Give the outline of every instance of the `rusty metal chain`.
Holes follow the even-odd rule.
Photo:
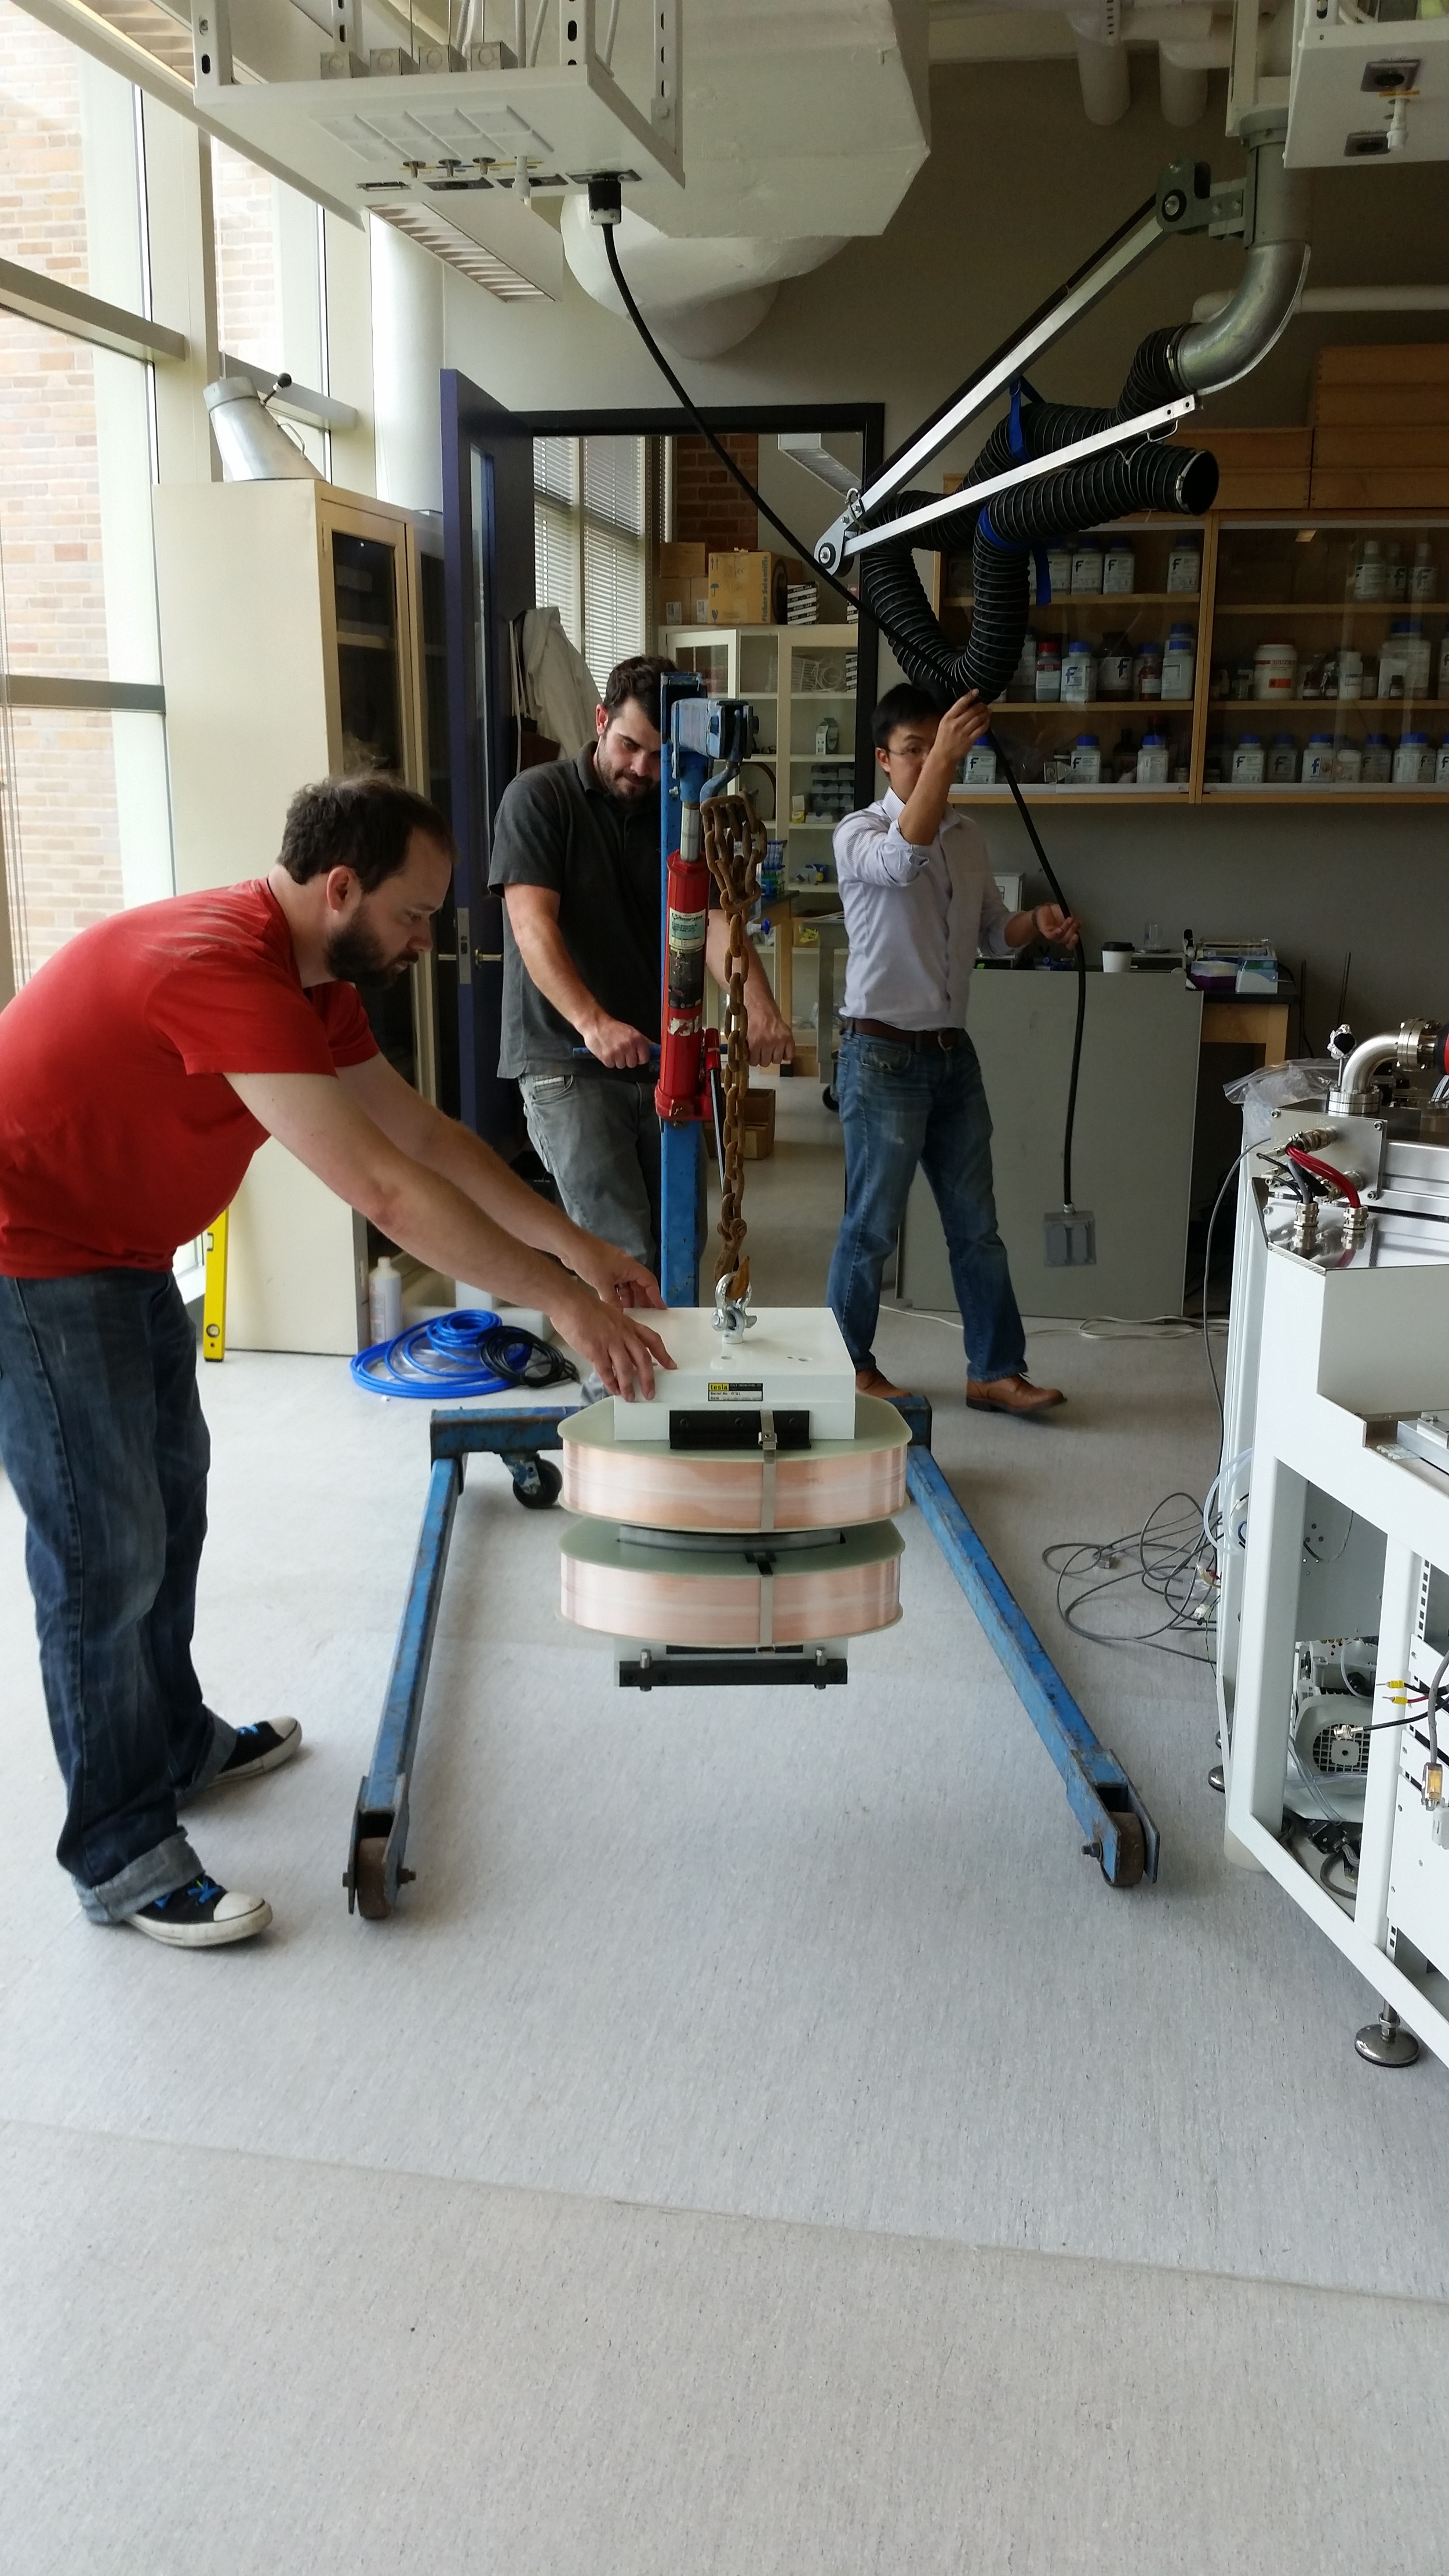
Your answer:
[[[724,1123],[722,1187],[718,1226],[720,1250],[716,1265],[716,1295],[741,1303],[749,1293],[750,1264],[743,1252],[746,1230],[743,1212],[743,1164],[744,1098],[750,1082],[745,991],[745,921],[758,893],[758,872],[768,836],[744,795],[731,795],[708,800],[702,807],[703,850],[729,927],[728,979],[725,994],[723,1063]]]

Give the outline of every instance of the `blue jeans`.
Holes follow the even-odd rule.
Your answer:
[[[178,1806],[217,1775],[236,1740],[234,1731],[205,1706],[191,1657],[197,1575],[205,1531],[209,1439],[196,1388],[196,1333],[170,1273],[113,1270],[37,1281],[0,1277],[0,1454],[27,1521],[26,1564],[34,1601],[48,1715],[68,1798],[57,1855],[92,1919],[115,1922],[198,1875],[201,1866],[177,1820]]]
[[[828,1299],[857,1369],[875,1366],[873,1347],[883,1267],[896,1246],[916,1168],[923,1168],[941,1216],[964,1333],[968,1375],[979,1382],[1009,1377],[1025,1367],[1025,1340],[995,1213],[990,1149],[991,1125],[978,1059],[968,1037],[952,1052],[913,1049],[859,1033],[847,1033],[841,1044],[837,1085],[846,1161],[846,1209],[829,1272]]]

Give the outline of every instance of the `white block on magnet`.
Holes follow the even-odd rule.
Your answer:
[[[671,1414],[681,1411],[809,1409],[811,1440],[851,1440],[855,1434],[856,1393],[853,1366],[834,1316],[825,1308],[761,1310],[752,1329],[737,1338],[724,1338],[715,1328],[710,1307],[649,1313],[643,1319],[659,1334],[677,1364],[673,1372],[656,1372],[656,1396],[651,1402],[614,1400],[614,1437],[622,1441],[669,1440]]]

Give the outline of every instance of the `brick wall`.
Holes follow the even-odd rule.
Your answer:
[[[223,351],[279,371],[283,365],[281,300],[278,268],[273,179],[270,174],[215,141],[212,148],[213,207],[215,232],[219,338]]]
[[[716,552],[756,550],[760,543],[758,516],[753,506],[704,441],[697,437],[679,437],[675,449],[675,536],[678,542],[702,544]],[[720,442],[752,482],[758,486],[758,435],[751,433],[725,433]]]
[[[104,677],[107,669],[93,362],[89,347],[8,313],[0,313],[0,565],[9,665],[18,673]],[[20,848],[9,856],[19,902],[17,970],[33,970],[74,931],[120,907],[122,890],[110,715],[23,710],[13,714],[10,731]],[[77,55],[66,41],[13,5],[0,2],[0,256],[88,285]]]

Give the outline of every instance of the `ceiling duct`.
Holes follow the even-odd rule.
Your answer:
[[[843,247],[845,236],[776,241],[745,238],[670,239],[626,207],[617,230],[618,248],[632,292],[651,327],[685,357],[711,358],[738,344],[759,326],[772,306],[781,280],[816,269]],[[580,284],[602,307],[623,318],[626,312],[608,268],[602,231],[591,225],[586,198],[574,195],[564,201],[561,226],[565,258]]]

